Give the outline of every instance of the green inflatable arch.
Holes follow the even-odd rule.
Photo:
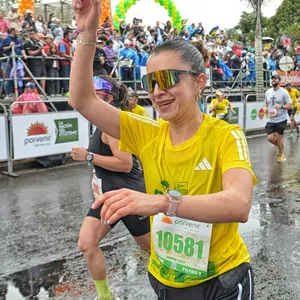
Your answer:
[[[164,7],[168,12],[169,17],[171,17],[173,27],[176,27],[180,32],[181,28],[181,21],[182,19],[179,12],[176,7],[173,1],[169,0],[153,0],[157,3]],[[125,19],[127,11],[131,6],[135,5],[138,0],[122,0],[117,4],[115,13],[113,17],[113,24],[115,28],[119,30],[120,24],[120,19]]]

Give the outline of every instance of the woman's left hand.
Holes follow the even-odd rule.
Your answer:
[[[87,150],[81,147],[73,147],[72,149],[71,156],[73,160],[80,161],[86,161],[86,155],[88,154]]]
[[[162,195],[150,195],[143,193],[127,189],[121,189],[108,192],[104,194],[96,200],[92,206],[93,210],[97,208],[102,204],[103,204],[101,211],[101,219],[104,223],[109,224],[113,224],[121,218],[128,215],[151,216],[158,214],[158,213],[167,211],[169,206],[169,202],[166,196]]]

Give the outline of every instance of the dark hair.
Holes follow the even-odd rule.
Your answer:
[[[28,32],[32,32],[37,33],[37,30],[34,28],[32,27],[28,29]]]
[[[114,99],[114,102],[118,104],[121,108],[126,102],[128,97],[128,93],[127,88],[123,83],[107,75],[100,75],[97,77],[99,77],[109,82],[113,85],[114,89],[118,90],[118,99]]]
[[[114,44],[113,40],[109,39],[108,39],[106,43],[107,46],[111,44]]]
[[[152,52],[150,56],[155,55],[157,55],[164,52],[175,52],[180,54],[182,62],[187,64],[190,65],[191,69],[199,72],[200,73],[205,73],[205,69],[203,56],[199,49],[198,49],[187,41],[179,39],[175,39],[173,40],[169,40],[155,47]]]
[[[16,31],[16,28],[15,27],[11,27],[8,31],[9,34],[11,34],[11,33]]]
[[[64,31],[63,35],[64,39],[69,33],[73,33],[71,31],[67,29],[67,30]]]
[[[106,35],[101,34],[101,35],[98,36],[98,42],[100,40],[104,42],[105,44],[108,40],[108,39]]]

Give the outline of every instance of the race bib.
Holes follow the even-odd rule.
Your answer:
[[[96,174],[93,174],[92,182],[92,186],[93,194],[95,199],[99,198],[102,194],[103,196],[102,187],[102,180],[97,177]]]
[[[193,276],[201,276],[202,278],[206,278],[209,258],[210,245],[212,232],[212,224],[203,223],[175,217],[171,217],[165,216],[162,212],[154,217],[152,227],[152,238],[155,251],[158,258],[163,265],[174,270]]]

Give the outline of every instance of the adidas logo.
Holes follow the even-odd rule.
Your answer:
[[[204,171],[210,170],[214,169],[212,167],[206,158],[204,158],[196,167],[194,170],[197,171],[201,171],[199,170]]]

